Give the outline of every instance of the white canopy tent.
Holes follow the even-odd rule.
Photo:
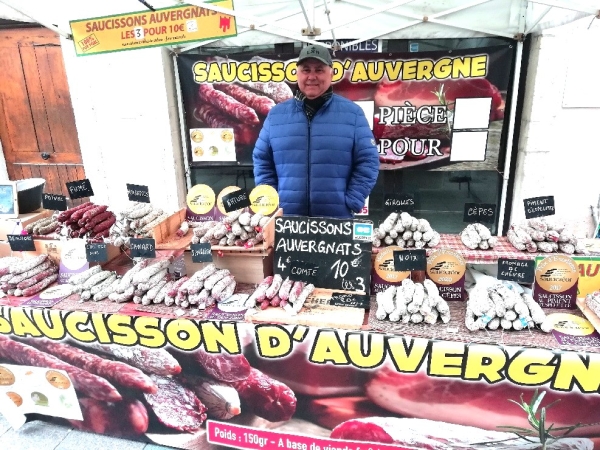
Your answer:
[[[238,36],[218,40],[210,40],[172,49],[177,54],[202,46],[232,47],[293,42],[304,42],[327,46],[315,39],[334,41],[334,50],[375,38],[396,39],[470,38],[495,36],[516,39],[516,63],[514,68],[513,99],[519,87],[522,60],[523,38],[529,34],[537,34],[546,29],[565,24],[585,17],[600,18],[600,0],[234,0],[234,10],[225,9],[207,1],[187,0],[188,3],[236,17]],[[180,3],[173,0],[109,0],[99,3],[86,2],[86,16],[82,17],[74,8],[64,8],[59,1],[37,1],[24,5],[17,0],[0,0],[0,18],[16,20],[30,20],[52,29],[66,38],[70,35],[68,21],[90,17],[133,12],[149,7],[154,8],[170,7]],[[512,153],[508,150],[503,172],[504,177],[500,205],[498,231],[502,231]],[[507,140],[508,149],[513,149],[516,102],[512,102]],[[346,40],[342,45],[336,45],[336,40]],[[98,14],[94,15],[94,8],[98,8]]]
[[[545,29],[564,24],[586,16],[600,17],[600,0],[234,0],[235,11],[218,7],[209,1],[187,0],[188,3],[235,16],[237,20],[238,36],[220,40],[217,45],[230,46],[265,44],[299,41],[311,42],[313,38],[328,39],[356,39],[357,43],[371,38],[402,39],[464,38],[470,37],[497,36],[516,38],[523,34],[538,33]],[[23,16],[54,30],[65,36],[69,34],[68,20],[82,19],[72,8],[64,8],[61,1],[21,2],[17,0],[0,0],[7,8],[0,9],[0,18],[23,20]],[[98,6],[98,15],[105,15],[107,10],[116,14],[139,11],[147,7],[138,0],[107,0]],[[148,0],[144,2],[154,8],[163,8],[180,4],[174,0]],[[215,41],[204,41],[192,46],[215,44]],[[93,11],[88,4],[85,11]]]

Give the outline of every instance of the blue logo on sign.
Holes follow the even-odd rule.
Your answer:
[[[354,234],[356,237],[361,236],[369,236],[369,238],[372,234],[373,226],[372,224],[356,223],[354,225]]]

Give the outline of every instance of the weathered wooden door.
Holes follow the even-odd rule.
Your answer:
[[[0,30],[0,137],[10,179],[15,180],[36,177],[46,178],[45,192],[69,196],[64,183],[85,178],[73,111],[66,77],[59,39],[55,33],[45,28],[12,28]]]

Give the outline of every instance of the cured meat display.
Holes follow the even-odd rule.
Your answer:
[[[490,384],[483,382],[466,382],[458,379],[429,377],[424,372],[412,373],[399,373],[393,367],[385,366],[374,372],[366,385],[366,393],[373,402],[391,413],[432,420],[476,427],[489,430],[497,430],[498,425],[528,427],[527,417],[519,406],[509,402],[509,398],[518,400],[522,394],[527,402],[533,395],[536,388],[519,386],[505,382]],[[600,395],[579,395],[568,392],[562,393],[545,389],[540,389],[546,393],[544,403],[549,404],[560,399],[556,406],[547,409],[546,424],[555,423],[554,427],[561,427],[581,423],[597,423],[591,427],[580,428],[572,432],[573,435],[597,435],[600,431]]]
[[[350,420],[337,426],[331,433],[331,438],[375,442],[397,445],[402,447],[435,450],[452,450],[457,448],[469,450],[474,450],[482,448],[482,443],[486,443],[496,449],[512,449],[535,450],[540,448],[540,443],[533,440],[521,439],[510,433],[494,431],[489,431],[473,427],[443,423],[420,419],[379,417],[370,417]],[[568,438],[549,444],[546,449],[558,450],[593,449],[593,441],[583,438]]]

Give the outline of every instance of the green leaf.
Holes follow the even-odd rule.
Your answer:
[[[538,391],[537,388],[532,399],[531,408],[532,412],[535,414],[544,398],[546,393],[545,391],[541,392],[538,396]]]

